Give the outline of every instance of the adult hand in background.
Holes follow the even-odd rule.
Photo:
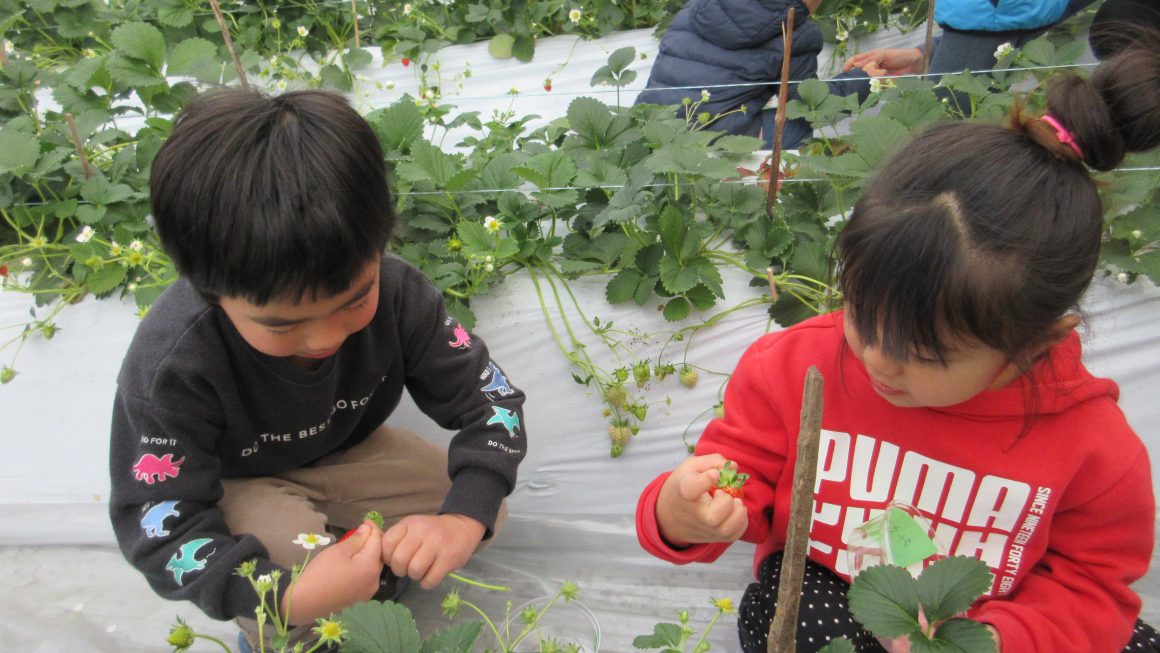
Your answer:
[[[843,73],[856,67],[861,69],[871,76],[902,75],[920,72],[923,62],[923,53],[917,48],[888,48],[867,51],[850,57],[843,66]]]

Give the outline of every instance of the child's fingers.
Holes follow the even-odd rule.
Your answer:
[[[372,531],[371,527],[366,521],[344,536],[335,545],[349,548],[352,556],[360,552],[371,539]]]
[[[685,474],[679,479],[678,488],[678,494],[684,501],[697,501],[707,497],[710,489],[716,486],[720,471],[715,467],[700,472]]]
[[[748,526],[748,513],[741,499],[730,497],[732,505],[730,513],[728,517],[721,525],[720,531],[730,540],[735,540],[740,538],[744,533]]]
[[[355,554],[356,557],[368,556],[377,559],[381,559],[382,555],[382,540],[383,532],[374,522],[367,520],[360,526],[354,537],[359,537],[363,538],[362,545]],[[364,531],[360,536],[359,531]]]
[[[423,588],[428,590],[433,588],[436,583],[427,584],[429,573],[436,559],[435,552],[429,548],[420,548],[411,558],[407,567],[407,575],[413,579],[418,580]]]
[[[403,521],[396,524],[385,532],[382,539],[382,560],[384,564],[389,566],[394,574],[398,576],[408,575],[408,566],[417,549],[420,542],[414,538],[409,539],[406,537],[408,530],[407,524]]]

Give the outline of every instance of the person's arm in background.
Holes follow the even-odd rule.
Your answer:
[[[913,74],[921,72],[923,66],[924,56],[921,48],[891,48],[877,49],[857,54],[847,59],[843,66],[843,71],[848,72],[856,68],[860,68],[872,77]]]

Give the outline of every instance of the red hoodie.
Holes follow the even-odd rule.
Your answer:
[[[784,547],[805,372],[815,364],[825,378],[825,400],[809,557],[849,580],[845,535],[895,500],[918,508],[932,525],[938,542],[947,555],[971,555],[989,563],[995,578],[990,591],[975,603],[968,616],[997,628],[1005,653],[1119,653],[1129,640],[1141,601],[1128,585],[1147,572],[1153,545],[1154,500],[1147,452],[1117,406],[1118,388],[1112,381],[1093,377],[1081,364],[1079,339],[1074,333],[1049,351],[1029,374],[998,390],[988,390],[954,407],[899,409],[876,394],[863,367],[845,345],[841,311],[762,337],[742,356],[725,392],[725,417],[710,422],[697,444],[696,455],[720,453],[751,476],[744,489],[749,525],[742,539],[757,544],[755,564]],[[641,494],[636,517],[639,542],[651,554],[678,564],[714,561],[729,544],[700,544],[676,551],[660,537],[655,515],[656,499],[667,473],[654,480]],[[1024,418],[1030,404],[1037,414],[1030,423]]]

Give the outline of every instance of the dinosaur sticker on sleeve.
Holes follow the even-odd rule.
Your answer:
[[[155,482],[162,482],[170,478],[176,478],[180,472],[180,467],[184,461],[184,457],[175,461],[173,459],[173,454],[169,453],[159,458],[152,454],[143,454],[132,468],[136,479],[152,486]]]
[[[485,393],[497,393],[501,396],[509,396],[515,393],[515,389],[509,384],[505,376],[494,362],[489,362],[488,367],[491,374],[490,381],[480,389]]]
[[[168,536],[171,532],[164,528],[164,522],[167,518],[172,517],[180,516],[180,512],[175,509],[178,500],[166,500],[158,503],[149,508],[141,520],[140,524],[146,537],[155,538]]]
[[[214,553],[214,550],[207,553],[204,558],[198,559],[197,555],[201,548],[213,541],[209,538],[200,538],[184,543],[167,563],[165,569],[173,573],[174,579],[178,586],[183,586],[183,574],[203,570],[206,566],[208,557]]]
[[[520,428],[519,416],[511,410],[496,406],[492,407],[494,414],[486,423],[487,425],[500,424],[506,429],[510,438],[519,437],[515,434]]]
[[[471,346],[471,339],[467,331],[461,324],[457,323],[453,331],[455,339],[447,343],[453,348],[458,349],[469,349]]]

